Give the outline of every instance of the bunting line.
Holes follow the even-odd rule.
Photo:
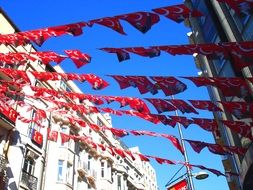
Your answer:
[[[32,42],[40,46],[48,39],[52,37],[58,37],[67,34],[71,35],[76,36],[83,34],[82,28],[87,27],[91,27],[95,24],[101,25],[109,28],[121,34],[126,35],[120,22],[122,20],[127,22],[142,33],[146,33],[152,26],[160,21],[159,15],[162,15],[174,21],[179,23],[183,21],[184,19],[192,17],[199,17],[203,14],[196,10],[191,10],[183,4],[178,5],[170,6],[158,8],[151,10],[156,13],[148,12],[137,12],[120,15],[91,20],[87,22],[82,21],[82,22],[73,23],[64,25],[45,28],[41,29],[33,30],[11,34],[0,35],[0,44],[19,46],[20,45],[24,45]]]

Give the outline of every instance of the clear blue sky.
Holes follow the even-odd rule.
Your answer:
[[[164,94],[160,93],[154,96],[150,94],[140,95],[136,89],[130,89],[120,90],[118,84],[110,78],[105,76],[107,74],[130,75],[163,76],[197,76],[197,70],[193,61],[192,56],[178,56],[174,57],[163,52],[160,57],[150,59],[131,54],[131,60],[120,63],[118,61],[116,55],[110,54],[97,50],[97,48],[106,47],[117,47],[140,46],[159,45],[182,44],[188,43],[186,32],[191,31],[182,24],[178,24],[162,16],[160,22],[154,26],[147,34],[142,34],[126,22],[121,22],[127,35],[123,36],[112,30],[102,26],[95,25],[91,28],[85,28],[83,36],[77,37],[65,36],[48,40],[39,50],[52,50],[62,54],[64,49],[78,49],[91,55],[93,59],[91,63],[77,70],[72,62],[66,60],[62,65],[66,72],[89,73],[93,73],[98,75],[109,82],[110,86],[106,89],[99,91],[90,90],[89,86],[85,83],[80,85],[85,93],[107,95],[132,96],[144,98],[146,97],[165,98]],[[127,0],[123,1],[107,0],[75,0],[71,1],[65,0],[45,0],[41,1],[27,0],[10,0],[6,1],[0,0],[1,6],[21,31],[90,20],[105,17],[140,11],[150,11],[154,8],[178,4],[184,2],[179,0]],[[152,155],[173,160],[179,160],[184,161],[182,155],[165,139],[145,136],[141,137],[129,136],[122,140],[129,146],[139,146],[142,154]],[[156,131],[155,132],[172,134],[178,137],[178,130],[161,124],[156,125],[137,118],[124,116],[120,117],[113,116],[113,124],[115,128]],[[191,147],[187,144],[190,163],[203,165],[207,167],[217,169],[223,172],[224,170],[221,164],[221,157],[204,150],[199,154],[192,151]],[[196,190],[211,190],[215,189],[224,190],[228,189],[225,177],[217,177],[213,174],[209,172],[210,176],[208,179],[201,181],[194,180]],[[161,190],[165,189],[164,186],[171,177],[181,167],[178,165],[174,166],[170,165],[160,165],[154,161],[151,162],[157,173],[158,184]],[[197,88],[190,81],[180,79],[188,85],[188,90],[175,97],[186,100],[191,99],[208,99],[206,88]],[[185,138],[209,142],[213,142],[212,135],[197,126],[191,125],[188,129],[183,131]],[[212,115],[206,111],[200,112],[200,115],[195,117],[212,118]],[[151,104],[147,103],[151,109],[153,113],[156,113]],[[186,117],[195,116],[187,113]],[[115,103],[114,108],[120,108]],[[193,172],[198,172],[198,169],[194,169]],[[173,115],[173,113],[165,113],[169,115]],[[185,169],[179,174],[183,174]]]

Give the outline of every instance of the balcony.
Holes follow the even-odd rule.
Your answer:
[[[7,161],[5,157],[2,155],[0,155],[0,175],[3,174],[6,168]]]
[[[89,170],[88,174],[86,178],[87,178],[88,182],[92,187],[96,189],[96,184],[97,172],[94,170]]]
[[[89,178],[93,180],[94,182],[96,180],[97,176],[97,172],[94,170],[89,170],[87,178]]]
[[[82,161],[79,160],[77,170],[79,173],[79,175],[83,177],[84,176],[88,174],[88,166],[86,162]]]
[[[34,176],[30,174],[23,171],[22,174],[21,180],[21,184],[26,188],[30,190],[37,190],[37,185],[38,179]]]

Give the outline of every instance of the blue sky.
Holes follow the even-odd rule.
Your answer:
[[[116,55],[106,53],[98,50],[98,48],[107,47],[118,47],[141,46],[160,45],[183,44],[189,43],[186,34],[191,30],[182,24],[178,24],[162,16],[160,22],[153,26],[151,30],[144,35],[126,22],[121,22],[127,35],[121,35],[110,29],[99,25],[95,25],[91,28],[84,28],[84,34],[78,37],[66,36],[51,39],[45,42],[43,46],[36,48],[41,51],[50,50],[63,54],[63,50],[68,49],[78,49],[91,55],[92,59],[91,63],[77,70],[71,61],[65,61],[62,66],[66,72],[87,73],[93,73],[101,77],[110,83],[109,87],[100,91],[91,90],[86,83],[80,85],[84,93],[95,94],[108,95],[131,96],[143,98],[151,97],[158,98],[166,98],[161,92],[154,96],[150,94],[140,95],[136,89],[130,89],[120,90],[118,84],[106,75],[110,74],[121,75],[169,76],[197,76],[198,71],[195,66],[192,56],[172,56],[168,54],[162,53],[160,57],[150,59],[131,54],[131,59],[121,63],[118,62]],[[75,0],[71,1],[63,0],[47,0],[39,1],[27,0],[19,1],[15,0],[3,1],[0,0],[1,6],[21,31],[90,20],[105,17],[140,11],[150,11],[155,8],[183,3],[182,1],[172,0],[168,1],[162,0],[144,0],[140,1],[134,0],[119,1],[111,0]],[[179,160],[184,161],[182,155],[166,139],[143,136],[139,137],[131,136],[127,136],[122,139],[129,147],[134,146],[139,146],[142,154],[152,155],[173,160]],[[156,125],[137,118],[124,116],[120,117],[113,116],[113,124],[115,128],[142,130],[147,130],[162,133],[166,133],[174,135],[178,137],[178,130],[161,124]],[[206,148],[199,154],[192,151],[191,147],[187,143],[187,147],[190,163],[203,165],[207,167],[216,169],[223,172],[224,170],[221,164],[221,156],[212,154]],[[207,190],[220,189],[224,190],[228,189],[225,177],[217,177],[213,174],[209,172],[210,176],[208,179],[201,181],[194,180],[195,188],[197,190],[203,189]],[[165,189],[164,186],[167,182],[181,166],[161,165],[152,161],[151,163],[156,170],[158,183],[161,190]],[[193,83],[183,79],[179,79],[188,85],[188,89],[175,97],[186,100],[190,99],[203,100],[208,99],[206,88],[196,88]],[[213,142],[212,134],[195,125],[191,125],[187,130],[183,129],[184,136],[188,139]],[[192,117],[213,118],[209,112],[197,110],[201,113],[198,116],[189,114],[185,116]],[[156,113],[151,104],[147,103],[153,113]],[[112,104],[116,109],[120,106]],[[179,175],[185,173],[184,168]],[[172,116],[175,113],[165,113]],[[193,172],[198,172],[198,169],[194,169]]]

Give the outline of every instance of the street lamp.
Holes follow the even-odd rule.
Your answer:
[[[175,182],[182,178],[189,175],[187,174],[189,173],[186,173],[182,175],[175,179],[174,178],[184,166],[182,166],[174,175],[168,182],[165,186],[166,187],[168,187]],[[192,173],[191,176],[192,177],[196,178],[198,180],[202,180],[208,178],[209,174],[203,171],[201,171],[197,173]]]

